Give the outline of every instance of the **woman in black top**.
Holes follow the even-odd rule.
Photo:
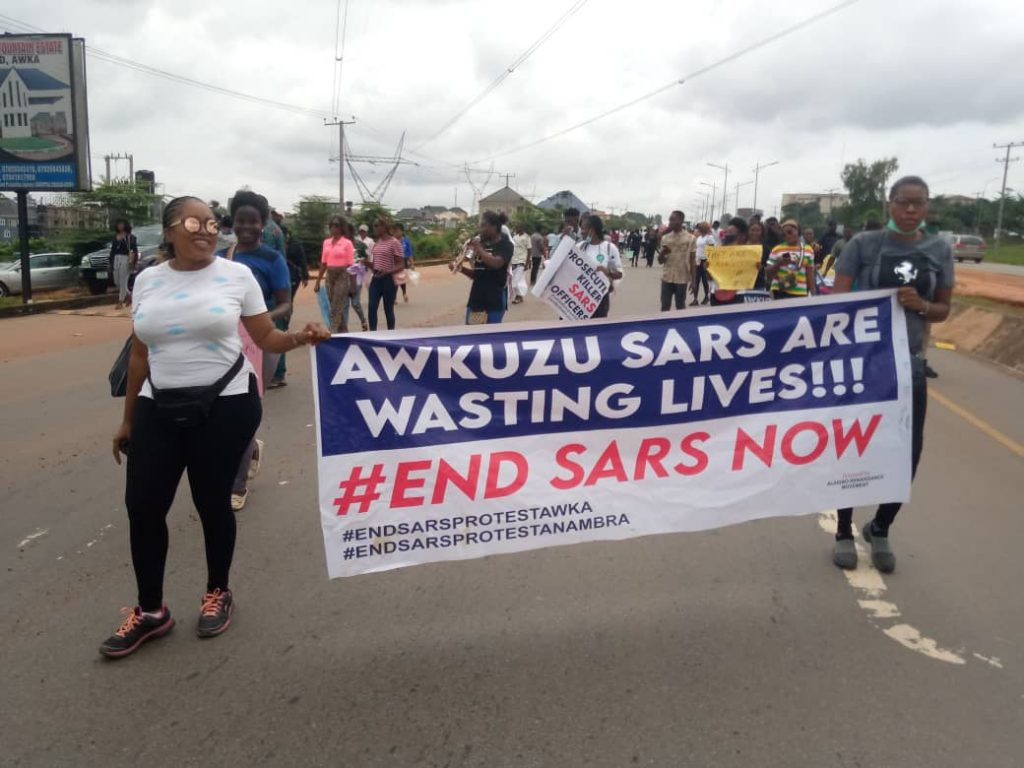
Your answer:
[[[115,284],[118,288],[118,299],[117,310],[131,305],[131,297],[129,289],[129,279],[138,262],[138,252],[137,239],[132,233],[132,227],[126,219],[120,219],[115,222],[115,235],[111,244],[110,259]]]
[[[513,253],[513,243],[501,230],[501,217],[493,211],[487,211],[482,216],[480,235],[471,243],[472,257],[463,262],[460,271],[473,281],[467,305],[466,324],[500,324],[507,309],[509,266]]]

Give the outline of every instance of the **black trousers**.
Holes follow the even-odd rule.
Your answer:
[[[369,329],[375,332],[378,328],[378,308],[383,300],[385,318],[388,330],[393,330],[396,326],[395,310],[398,288],[390,274],[379,277],[373,277],[370,283],[368,291],[369,299]]]
[[[705,299],[709,298],[710,294],[708,273],[706,261],[702,261],[697,266],[697,277],[698,289],[702,284],[704,291]],[[699,298],[696,292],[694,296],[695,301]]]
[[[674,298],[676,309],[685,309],[686,303],[686,296],[688,285],[681,283],[670,283],[663,281],[661,283],[661,311],[669,311]]]
[[[912,453],[911,458],[912,478],[915,476],[923,449],[924,430],[927,408],[927,384],[925,379],[922,377],[913,381],[912,400]],[[887,532],[901,508],[902,503],[895,502],[879,505],[874,520],[875,528],[883,533]],[[848,539],[852,534],[852,522],[853,508],[843,508],[838,510],[837,536]]]
[[[134,415],[127,466],[126,504],[130,526],[131,553],[137,582],[139,606],[144,611],[159,611],[163,603],[163,581],[168,545],[167,517],[183,472],[187,471],[192,497],[203,528],[208,572],[207,590],[227,589],[236,536],[236,522],[230,503],[233,481],[241,459],[261,421],[262,409],[253,376],[249,394],[219,397],[204,424],[193,427],[179,427],[159,416],[151,398],[139,398]]]
[[[535,285],[542,260],[542,257],[536,256],[531,258],[530,284],[531,286]]]

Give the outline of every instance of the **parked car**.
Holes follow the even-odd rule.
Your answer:
[[[57,252],[30,255],[31,282],[33,291],[52,290],[73,287],[79,284],[78,260],[72,253]],[[22,294],[22,268],[20,260],[0,264],[0,297]]]
[[[80,274],[93,295],[103,294],[114,285],[112,265],[110,261],[110,245],[104,248],[90,253],[81,259]],[[160,245],[163,239],[162,227],[158,224],[136,227],[132,233],[136,237],[139,253],[139,270],[152,265],[157,259]]]
[[[954,259],[958,262],[969,260],[980,264],[986,256],[987,246],[983,238],[977,235],[973,235],[950,233],[941,233],[951,245]]]
[[[109,256],[110,245],[102,249],[89,253],[81,259],[80,269],[81,277],[93,295],[104,294],[113,284],[113,271]],[[136,237],[139,254],[139,261],[136,272],[140,272],[156,263],[160,252],[160,246],[163,241],[162,225],[154,224],[134,228],[132,234]],[[226,248],[230,241],[219,235],[217,249]]]

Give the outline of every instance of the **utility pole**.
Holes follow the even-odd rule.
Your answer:
[[[994,144],[993,147],[999,149],[1006,149],[1005,158],[1001,159],[997,158],[995,162],[1002,162],[1004,166],[1001,195],[995,234],[995,244],[998,248],[1001,238],[1001,232],[1003,225],[1006,194],[1009,163],[1018,161],[1020,157],[1010,158],[1011,149],[1018,146],[1024,145],[1024,142],[1011,142],[1003,145]]]
[[[754,183],[753,179],[743,183],[737,183],[734,202],[738,213],[740,207],[739,202],[739,190],[743,187],[753,184]]]
[[[708,162],[708,166],[717,168],[724,171],[723,193],[722,202],[722,216],[720,220],[724,219],[726,211],[726,206],[728,183],[728,176],[729,168],[728,163],[723,164],[719,164]]]
[[[829,200],[829,208],[828,219],[831,220],[834,218],[834,206],[833,201],[835,192],[839,191],[839,188],[831,188],[826,190]]]
[[[344,178],[345,160],[345,149],[344,126],[354,124],[355,120],[349,121],[345,121],[337,118],[332,121],[324,121],[324,126],[337,126],[339,131],[339,155],[338,159],[339,165],[339,211],[345,212]]]
[[[504,174],[503,174],[506,180],[506,183],[505,187],[510,188],[510,179],[512,178],[516,178],[516,174],[508,173]]]
[[[772,161],[762,165],[759,161],[753,170],[755,175],[754,180],[754,192],[753,207],[756,213],[757,209],[758,183],[760,170],[762,170],[779,164],[779,161]]]
[[[111,161],[127,160],[129,163],[129,175],[128,179],[129,183],[134,183],[134,156],[130,153],[119,153],[117,154],[110,154],[104,155],[105,167],[106,174],[105,181],[107,184],[111,184]]]

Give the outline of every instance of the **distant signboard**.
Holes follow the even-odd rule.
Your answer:
[[[0,190],[24,190],[75,191],[90,189],[88,129],[86,98],[84,41],[64,34],[0,35]]]

